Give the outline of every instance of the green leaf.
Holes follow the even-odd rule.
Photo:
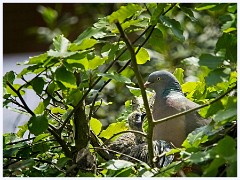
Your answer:
[[[114,123],[110,124],[106,130],[103,130],[99,136],[99,137],[103,137],[103,138],[107,139],[111,138],[114,134],[124,131],[128,129],[128,127],[127,127],[125,122],[116,122],[118,123]]]
[[[183,35],[183,31],[181,27],[181,24],[177,21],[166,16],[160,16],[160,19],[163,25],[171,29],[171,30],[178,40],[183,41],[185,40],[185,37]]]
[[[218,168],[224,164],[225,162],[223,158],[218,158],[220,157],[216,158],[212,161],[208,167],[204,168],[203,177],[216,177],[218,170]]]
[[[141,89],[140,88],[136,88],[131,86],[126,86],[129,90],[134,96],[140,96],[141,94]]]
[[[47,152],[50,148],[50,145],[46,142],[42,142],[40,143],[34,144],[32,148],[32,151],[35,152],[43,153]]]
[[[161,30],[157,28],[154,28],[154,29],[150,37],[149,42],[153,48],[157,50],[158,52],[162,52],[163,50],[164,45],[163,42],[163,34]],[[149,32],[148,30],[146,35],[148,35],[150,31]]]
[[[98,75],[103,77],[107,77],[107,78],[115,80],[119,82],[126,83],[131,83],[131,80],[128,78],[116,73],[112,74],[108,73],[99,73]]]
[[[217,112],[213,118],[215,122],[220,123],[224,123],[226,120],[228,123],[228,120],[233,120],[234,117],[234,120],[237,116],[237,109],[235,108],[231,108],[226,110],[221,110]]]
[[[92,69],[93,70],[97,68],[101,65],[104,64],[107,59],[107,57],[103,58],[102,58],[99,56],[95,56],[93,59],[89,60],[89,69]]]
[[[182,73],[185,71],[181,68],[176,68],[173,74],[174,74],[174,75],[182,86],[183,82],[184,84],[184,74]]]
[[[199,64],[202,66],[206,66],[211,69],[215,69],[220,66],[223,62],[224,59],[221,57],[216,56],[209,54],[203,54],[198,58],[200,59]]]
[[[27,123],[21,126],[18,126],[19,129],[17,133],[16,134],[18,137],[23,138],[23,137],[25,133],[28,129],[28,124]]]
[[[195,9],[199,11],[211,9],[215,7],[216,7],[217,4],[215,3],[204,3],[199,5],[195,8]]]
[[[112,159],[114,160],[110,160],[106,162],[104,166],[105,166],[106,169],[113,170],[119,170],[125,168],[131,167],[135,165],[131,162],[123,160],[118,160]]]
[[[60,58],[58,57],[62,58],[66,58],[75,54],[77,53],[75,52],[61,52],[53,50],[50,50],[47,52],[48,56],[53,57]]]
[[[212,86],[217,84],[218,83],[224,82],[228,81],[229,77],[229,74],[226,73],[224,68],[217,68],[210,72],[206,78],[206,82],[207,86]]]
[[[224,107],[221,102],[222,101],[217,101],[219,102],[216,102],[212,104],[211,105],[204,108],[200,109],[199,113],[202,117],[207,118],[215,114],[220,110],[224,108]]]
[[[85,50],[91,48],[96,44],[98,43],[98,41],[94,39],[90,38],[86,39],[85,39],[79,44],[74,43],[70,45],[69,50],[74,51]]]
[[[110,15],[108,17],[109,22],[112,23],[116,20],[118,20],[120,24],[121,23],[126,19],[136,14],[138,10],[139,11],[143,9],[142,8],[139,4],[132,4],[132,3],[125,6],[121,6],[120,9],[114,12]]]
[[[6,88],[6,92],[10,94],[15,97],[19,96],[8,86]],[[13,84],[12,87],[13,85],[14,89],[18,90],[21,86],[21,84]],[[23,90],[20,90],[20,94],[23,96],[25,93]]]
[[[43,102],[40,102],[36,108],[35,107],[34,113],[37,114],[42,114],[44,112],[45,108],[45,106]]]
[[[67,157],[64,157],[60,158],[57,162],[57,166],[61,168],[64,167],[66,167],[67,162],[72,160],[72,159]]]
[[[220,140],[215,148],[217,153],[227,161],[229,161],[229,165],[230,164],[233,162],[237,161],[236,156],[235,156],[237,152],[236,145],[237,145],[235,140],[231,137],[226,135],[223,139]]]
[[[146,49],[144,48],[140,48],[140,49],[136,55],[136,58],[137,64],[144,64],[148,61],[150,61],[150,57]],[[135,49],[135,50],[136,51],[138,48]]]
[[[50,136],[50,134],[48,133],[43,133],[45,134],[41,134],[35,137],[35,140],[34,138],[33,143],[37,143],[37,142],[46,138]]]
[[[181,9],[185,14],[187,16],[192,20],[190,21],[196,22],[197,20],[194,16],[193,11],[189,8],[187,8],[183,6],[182,5],[181,3],[180,6]]]
[[[66,103],[68,104],[71,104],[75,106],[78,104],[83,95],[83,94],[82,90],[81,92],[79,88],[75,89],[71,89],[69,92],[68,90],[67,99]]]
[[[51,109],[51,113],[55,114],[59,114],[57,113],[62,114],[63,114],[67,111],[66,110],[59,107],[55,107],[53,108],[49,108]]]
[[[163,3],[159,3],[155,9],[154,7],[154,11],[151,17],[151,24],[155,25],[155,23],[156,25],[160,16],[164,11],[164,9],[166,6],[167,5]]]
[[[62,53],[67,52],[68,47],[70,42],[68,41],[70,40],[66,39],[63,35],[59,35],[57,36],[53,39],[53,43],[54,49],[58,52]]]
[[[43,115],[41,116],[32,116],[28,122],[28,128],[30,132],[31,133],[35,135],[36,136],[42,133],[47,130],[48,126],[48,119]]]
[[[41,77],[37,77],[33,79],[30,83],[32,85],[33,89],[37,94],[41,94],[43,90],[45,82],[43,78]]]
[[[190,158],[189,159],[191,162],[197,164],[208,161],[211,157],[212,159],[210,152],[211,151],[204,151],[202,152],[201,151],[191,154]]]
[[[93,130],[96,135],[98,135],[101,131],[102,127],[102,123],[97,119],[92,117],[90,121],[90,126],[92,130]]]
[[[104,28],[97,28],[91,27],[87,29],[82,33],[80,34],[74,42],[75,43],[78,45],[80,45],[83,41],[83,40],[91,38],[91,37],[100,38],[104,37],[107,34],[105,33],[104,32]]]
[[[71,70],[71,71],[76,69],[76,68],[88,70],[89,68],[89,62],[86,56],[86,54],[82,54],[78,53],[79,54],[76,54],[72,56],[68,57],[68,58],[65,62],[64,60],[64,64],[67,68],[67,69]]]
[[[55,75],[56,80],[61,82],[66,88],[77,88],[76,81],[76,79],[73,73],[66,70],[67,69],[63,66],[60,67],[56,70]]]
[[[48,58],[48,54],[46,53],[38,55],[37,56],[29,57],[29,61],[27,63],[28,65],[33,64],[41,64],[47,60]]]
[[[11,72],[7,72],[3,77],[3,87],[6,87],[6,82],[9,82],[10,84],[14,84],[13,83],[15,79],[15,75],[13,71],[9,71]]]
[[[224,51],[225,49],[225,58],[230,60],[232,62],[236,62],[237,60],[237,36],[235,34],[227,33],[223,33],[223,34],[218,40],[216,45],[215,52],[218,52],[223,49]],[[226,45],[227,43],[227,47]]]

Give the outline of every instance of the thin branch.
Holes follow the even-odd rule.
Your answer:
[[[165,117],[167,118],[161,118],[163,119],[153,121],[154,124],[156,124],[164,122],[177,117],[190,113],[199,109],[203,108],[212,104],[220,100],[221,99],[233,90],[237,88],[237,85],[236,85],[230,89],[223,94],[218,97],[215,99],[205,104],[199,106],[195,108],[193,108],[189,110],[181,112],[171,116]]]
[[[113,135],[102,144],[101,146],[105,145],[112,139],[117,136],[121,134],[127,133],[131,132],[130,133],[138,134],[146,138],[147,138],[147,134],[143,132],[139,131],[131,130],[125,130],[127,131],[122,131],[117,133]]]
[[[18,143],[25,142],[35,139],[35,137],[30,138],[26,139],[25,139],[13,142],[8,143],[5,145],[13,145]]]
[[[16,93],[23,105],[27,112],[33,116],[35,116],[35,114],[33,112],[28,106],[20,93],[21,92],[17,90],[11,85],[12,84],[7,81],[6,84]]]
[[[53,166],[58,170],[64,173],[67,173],[62,169],[61,169],[54,163],[50,161],[40,159],[36,158],[31,158],[30,159],[32,159],[35,161],[36,161],[49,164]],[[3,158],[11,159],[22,160],[29,160],[29,159],[29,158],[27,158],[13,157],[3,156]]]
[[[148,152],[150,163],[150,164],[153,168],[154,165],[153,160],[154,155],[153,150],[152,133],[153,135],[153,121],[151,113],[149,106],[147,97],[144,86],[142,77],[139,71],[136,59],[136,55],[131,43],[124,32],[119,22],[117,20],[115,23],[121,35],[121,36],[126,44],[129,51],[131,55],[131,64],[132,64],[135,75],[138,81],[144,103],[144,105],[146,112],[148,120],[149,127],[148,128],[148,139],[147,137],[148,148],[149,154]]]
[[[127,157],[140,163],[142,163],[146,164],[146,163],[138,159],[126,154],[113,150],[106,148],[97,147],[93,147],[89,149],[99,149],[106,150],[112,152],[116,154],[119,154],[123,156]]]
[[[66,156],[67,157],[72,158],[72,154],[65,142],[58,134],[56,131],[57,131],[56,128],[54,128],[50,123],[49,126],[48,131],[53,135],[57,142],[61,145],[62,149],[64,152]]]

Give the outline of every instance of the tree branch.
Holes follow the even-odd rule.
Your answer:
[[[152,133],[153,135],[153,121],[151,113],[149,106],[147,97],[144,86],[142,77],[139,71],[136,59],[136,55],[131,43],[124,32],[119,22],[117,20],[115,23],[121,35],[121,36],[126,44],[129,51],[131,55],[131,63],[136,77],[138,81],[139,87],[140,87],[146,113],[148,121],[149,126],[148,129],[148,139],[147,137],[148,148],[149,154],[148,152],[150,163],[150,164],[153,168],[154,165],[153,160],[154,155],[153,150]]]
[[[15,89],[11,84],[11,82],[10,84],[7,80],[6,84],[16,93],[23,105],[27,112],[33,116],[35,116],[35,114],[33,112],[28,106],[20,93],[20,91]]]

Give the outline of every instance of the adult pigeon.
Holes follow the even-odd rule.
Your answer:
[[[169,72],[164,70],[159,70],[161,71],[156,71],[150,74],[147,81],[144,85],[147,88],[153,89],[156,94],[152,112],[154,120],[158,120],[178,113],[184,111],[194,108],[199,106],[199,105],[191,101],[185,97],[183,93],[180,85],[178,81],[174,75]],[[175,146],[180,147],[184,140],[186,139],[187,135],[197,128],[208,124],[210,120],[206,120],[200,117],[198,113],[196,111],[187,114],[158,124],[154,128],[153,135],[153,139],[159,139],[167,141],[172,142]]]

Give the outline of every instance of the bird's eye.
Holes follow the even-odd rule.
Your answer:
[[[162,79],[159,77],[157,77],[157,80],[160,81]]]

